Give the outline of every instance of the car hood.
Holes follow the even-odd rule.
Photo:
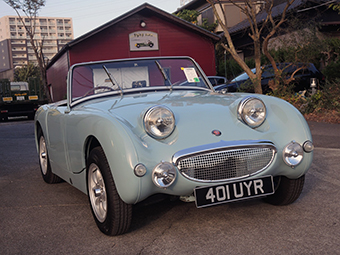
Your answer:
[[[125,121],[144,129],[142,120],[144,115],[149,108],[158,105],[162,105],[168,107],[174,114],[176,121],[176,129],[172,137],[177,137],[177,139],[192,140],[197,140],[194,138],[202,132],[208,132],[210,136],[212,130],[217,129],[221,129],[225,130],[226,125],[232,125],[227,120],[227,119],[236,121],[236,110],[240,97],[240,96],[230,94],[226,96],[214,92],[200,91],[174,91],[170,93],[158,93],[143,95],[140,96],[143,98],[129,97],[124,99],[115,106],[110,112],[115,114]],[[203,142],[210,142],[208,141],[200,141]]]
[[[218,142],[222,140],[226,141],[249,140],[265,140],[277,143],[282,143],[274,140],[284,136],[300,138],[311,139],[308,127],[304,119],[296,109],[286,102],[280,99],[263,95],[252,95],[259,97],[265,102],[267,109],[267,119],[259,128],[252,129],[237,118],[237,109],[241,99],[252,94],[239,93],[231,94],[223,94],[210,91],[201,90],[174,90],[172,91],[163,91],[150,93],[132,94],[126,94],[121,97],[113,97],[98,99],[94,100],[83,105],[88,110],[105,115],[109,118],[119,121],[125,128],[129,134],[143,144],[161,143],[166,144],[180,144],[179,148],[189,147]],[[165,139],[161,140],[156,140],[147,135],[144,129],[143,118],[147,110],[156,105],[164,105],[173,111],[176,121],[176,127],[172,135]],[[219,131],[220,135],[216,135],[215,130]],[[301,129],[301,124],[306,127]],[[277,137],[277,133],[283,134]]]
[[[182,114],[187,111],[192,114],[204,111],[210,111],[212,107],[223,107],[224,110],[238,99],[242,97],[241,95],[227,94],[229,95],[223,95],[219,93],[208,91],[197,91],[199,90],[187,91],[188,90],[183,91],[179,90],[180,91],[164,92],[148,93],[135,95],[131,95],[125,96],[121,99],[117,100],[114,106],[109,109],[110,113],[122,114],[126,116],[126,110],[135,110],[139,109],[140,112],[146,111],[149,107],[157,105],[162,105],[166,106],[176,113],[179,110],[178,114]]]
[[[186,90],[174,90],[172,91],[163,91],[150,93],[132,94],[126,94],[121,97],[110,97],[89,101],[83,105],[87,110],[100,111],[111,115],[127,125],[131,127],[136,127],[142,119],[146,111],[151,107],[157,105],[163,105],[172,110],[175,115],[177,125],[181,122],[185,122],[190,121],[197,124],[210,119],[213,123],[220,118],[217,117],[222,114],[223,116],[230,114],[230,106],[234,104],[239,99],[243,96],[231,94],[224,95],[214,92],[202,90],[203,91],[195,90],[190,91]]]

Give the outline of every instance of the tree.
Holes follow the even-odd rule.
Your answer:
[[[14,81],[24,81],[28,82],[29,80],[29,78],[39,78],[40,76],[40,70],[37,66],[32,63],[28,63],[27,65],[23,66],[20,68],[16,68],[14,72]]]
[[[268,49],[269,41],[277,32],[279,28],[286,20],[286,14],[288,9],[295,0],[286,0],[286,4],[280,17],[273,17],[274,0],[267,0],[261,1],[262,12],[267,15],[262,16],[262,20],[258,20],[259,1],[251,0],[240,1],[230,0],[233,5],[237,7],[245,14],[249,24],[249,35],[253,41],[254,57],[256,71],[255,75],[251,70],[251,69],[239,55],[228,30],[226,22],[227,19],[220,0],[206,0],[211,6],[215,16],[223,30],[226,40],[226,44],[222,44],[222,46],[232,57],[237,63],[248,75],[254,85],[255,94],[256,93],[262,94],[261,81],[262,70],[261,69],[261,52],[266,56],[273,67],[275,73],[275,77],[281,77],[282,70],[279,70],[274,59],[271,55]],[[219,6],[224,16],[224,21],[218,12],[216,6]]]
[[[200,14],[198,11],[194,10],[189,10],[185,9],[183,10],[176,14],[174,14],[180,18],[192,23],[193,24],[197,25],[197,19]]]
[[[29,37],[29,41],[32,47],[39,66],[41,79],[43,87],[45,94],[50,101],[50,97],[48,91],[46,79],[46,68],[47,64],[44,59],[43,51],[43,47],[44,39],[40,41],[36,40],[35,38],[37,23],[36,24],[39,10],[45,5],[45,0],[4,0],[5,4],[6,3],[14,9],[18,16]],[[25,15],[23,16],[19,13],[21,12]]]
[[[332,3],[332,5],[331,3],[329,7],[333,9],[333,10],[338,12],[340,15],[340,3]]]
[[[179,12],[180,13],[175,14],[176,16],[193,24],[203,28],[211,32],[213,32],[217,26],[218,25],[216,22],[212,24],[209,24],[207,17],[202,19],[202,24],[198,24],[197,18],[198,18],[200,14],[198,11],[194,10],[189,10],[185,9]]]

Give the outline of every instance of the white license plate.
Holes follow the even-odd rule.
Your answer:
[[[225,203],[252,198],[264,196],[269,195],[274,193],[273,179],[272,175],[254,179],[228,183],[221,185],[202,187],[195,188],[194,191],[197,208],[210,206]]]
[[[25,100],[25,97],[23,96],[18,96],[16,97],[17,101],[21,101]]]

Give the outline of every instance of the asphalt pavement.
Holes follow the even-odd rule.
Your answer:
[[[329,124],[329,123],[310,121],[312,122],[308,122],[312,134],[314,146],[316,147],[323,148],[340,148],[340,124]]]
[[[185,254],[271,254],[340,254],[340,199],[340,124],[332,124],[309,122],[315,147],[313,164],[307,174],[304,189],[299,199],[291,205],[280,207],[269,205],[260,200],[254,200],[228,204],[201,209],[197,209],[193,203],[185,203],[178,201],[166,201],[146,206],[138,205],[134,207],[132,225],[129,232],[121,236],[109,237],[102,234],[98,229],[91,214],[87,196],[66,183],[49,185],[43,181],[39,170],[38,159],[34,144],[33,121],[18,120],[0,123],[0,254],[46,254],[50,255],[71,254],[134,254]]]

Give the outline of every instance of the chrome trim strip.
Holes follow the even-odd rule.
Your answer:
[[[199,72],[202,78],[206,83],[208,87],[207,88],[187,86],[182,86],[184,87],[175,89],[188,89],[199,90],[214,91],[213,87],[206,76],[202,69],[199,65],[193,58],[186,56],[169,56],[165,57],[154,57],[132,58],[121,59],[109,60],[99,61],[87,62],[77,63],[71,66],[68,73],[67,78],[67,99],[69,111],[71,110],[71,108],[80,103],[88,100],[94,97],[89,97],[77,99],[73,101],[72,98],[72,86],[71,86],[73,75],[73,69],[79,66],[83,66],[99,64],[106,64],[120,62],[127,62],[127,61],[131,62],[141,60],[153,60],[176,59],[182,59],[180,60],[186,59],[191,61]],[[124,90],[124,96],[128,92],[142,92],[150,90],[158,91],[159,90],[169,90],[169,88],[165,86],[161,86],[157,87],[148,87],[151,89],[143,88],[142,90],[139,88]],[[109,92],[98,95],[93,95],[96,97],[100,97],[110,95],[120,94],[120,92],[115,91],[113,92]]]
[[[224,150],[228,150],[245,148],[254,147],[254,146],[259,147],[272,147],[276,154],[277,150],[274,145],[271,141],[263,140],[251,140],[229,141],[225,141],[221,140],[220,142],[216,143],[208,144],[194,147],[181,150],[175,153],[172,158],[172,162],[176,165],[178,160],[181,158],[185,158],[190,157],[208,152],[215,152]]]
[[[70,108],[71,108],[81,103],[88,101],[92,99],[108,97],[113,96],[118,96],[120,95],[120,91],[110,91],[106,92],[92,95],[85,97],[80,97],[70,103],[69,102]],[[128,89],[124,90],[124,95],[120,98],[122,98],[126,95],[133,94],[137,94],[147,93],[151,91],[152,92],[169,91],[169,88],[168,88],[164,86],[154,86],[150,87],[144,88],[141,90],[140,88],[136,88]],[[196,90],[211,91],[211,90],[207,88],[188,86],[184,86],[180,87],[174,87],[173,90]]]

